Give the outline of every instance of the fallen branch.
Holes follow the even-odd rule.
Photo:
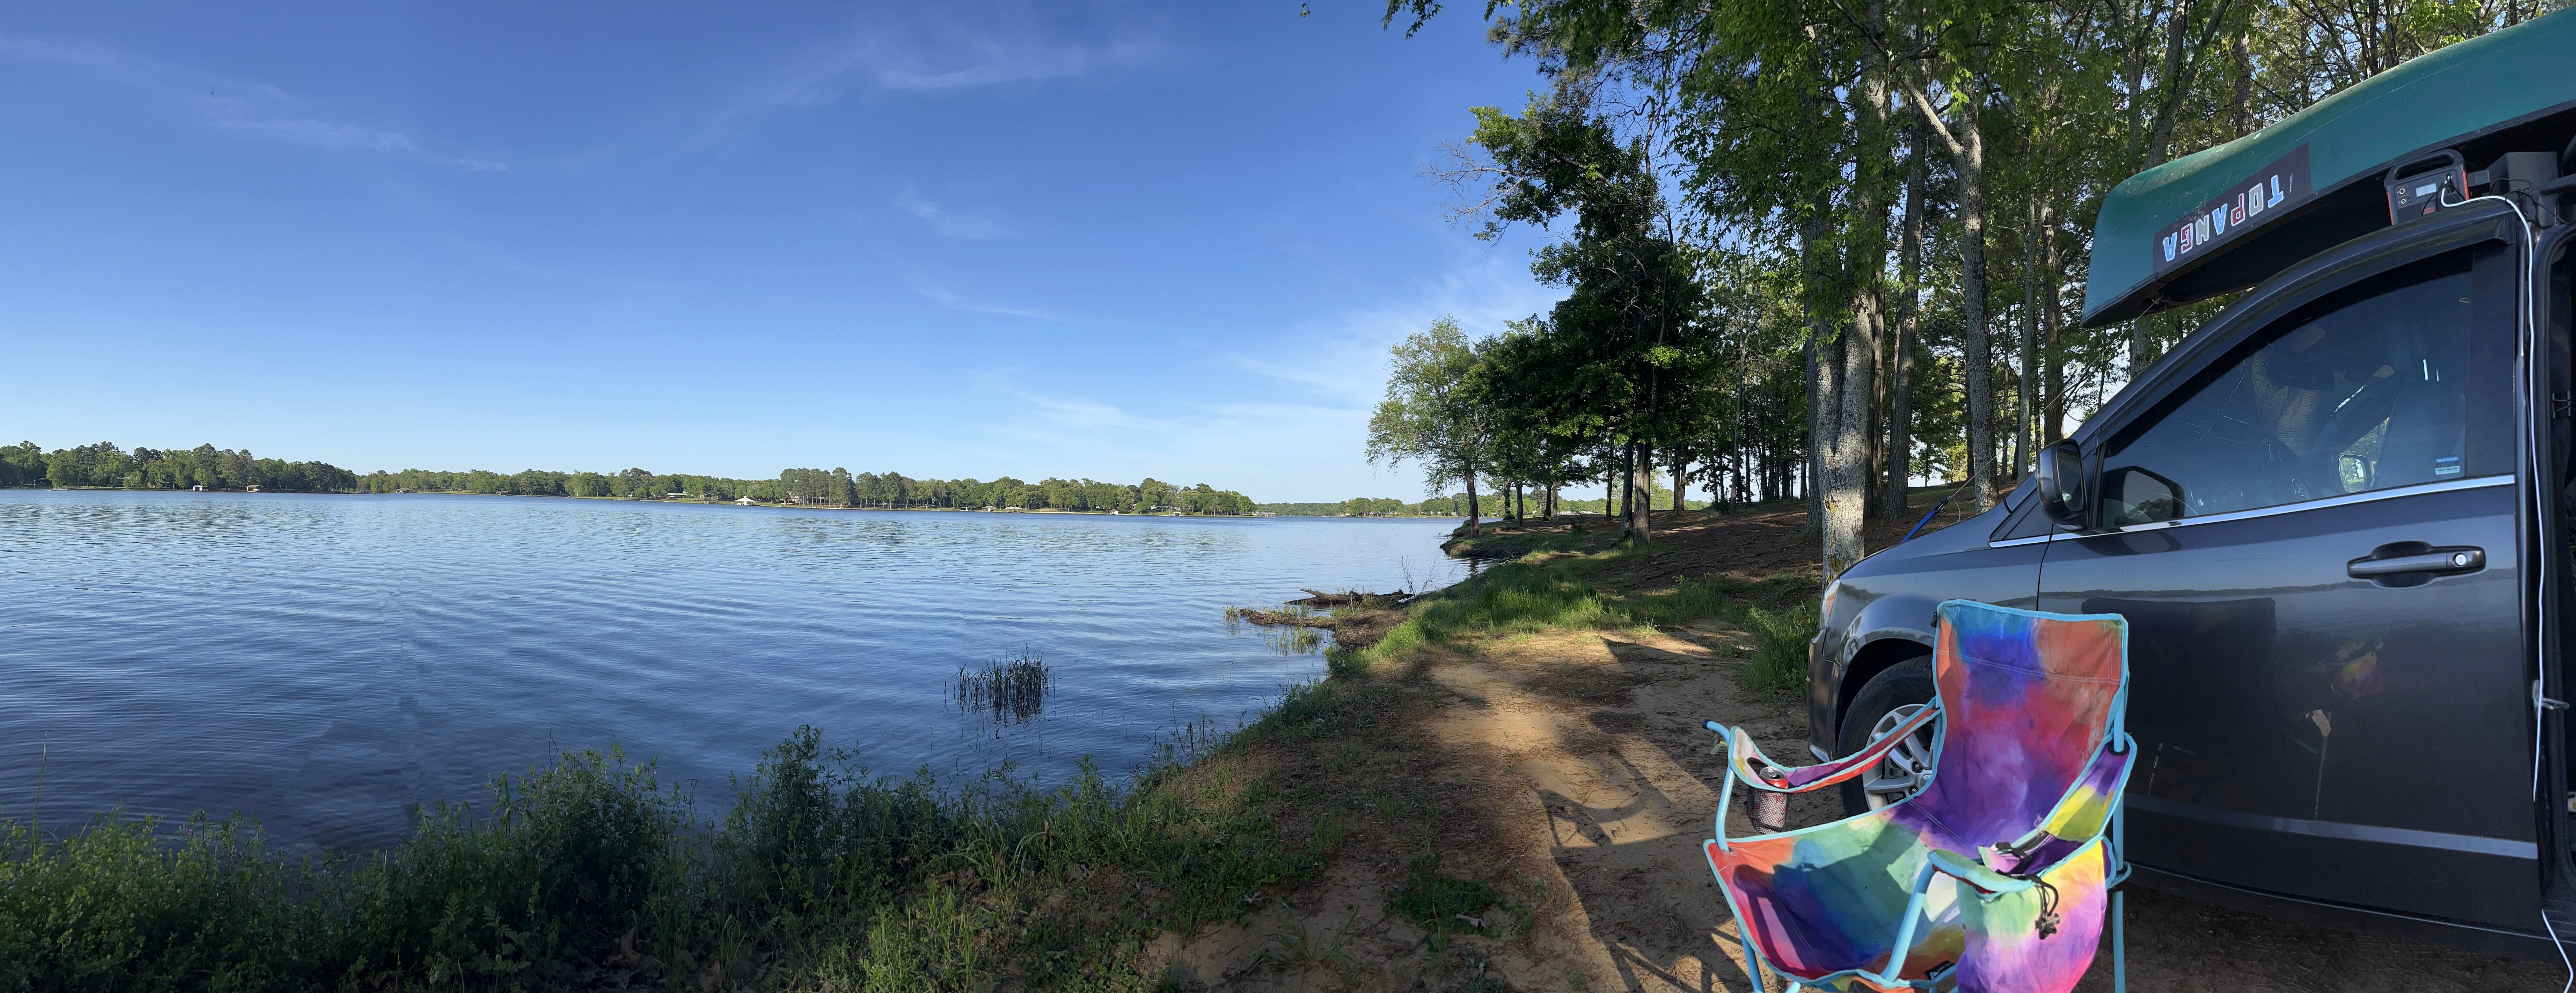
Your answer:
[[[1299,588],[1310,596],[1286,601],[1288,605],[1315,607],[1340,607],[1347,606],[1376,607],[1399,606],[1414,598],[1415,594],[1407,593],[1380,594],[1353,590],[1336,593],[1325,592],[1307,588]]]

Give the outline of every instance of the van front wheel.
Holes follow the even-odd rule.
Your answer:
[[[1892,731],[1934,699],[1936,691],[1930,657],[1908,660],[1879,673],[1865,684],[1843,721],[1837,755],[1852,755]],[[1846,815],[1856,815],[1888,805],[1916,792],[1932,770],[1933,737],[1939,723],[1935,721],[1889,751],[1869,772],[1839,785]]]

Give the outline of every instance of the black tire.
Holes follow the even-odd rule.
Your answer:
[[[1931,657],[1923,656],[1902,662],[1875,675],[1861,689],[1841,724],[1836,752],[1839,757],[1854,754],[1869,743],[1869,734],[1882,717],[1903,706],[1928,703],[1936,697],[1936,690]],[[1870,809],[1862,781],[1868,777],[1864,775],[1841,783],[1839,788],[1846,816],[1864,813]]]

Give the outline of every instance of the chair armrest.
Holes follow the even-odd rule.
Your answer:
[[[2040,871],[2107,830],[2120,809],[2125,784],[2137,753],[2134,739],[2123,733],[2101,745],[2096,755],[2033,831],[2007,845],[1999,845],[1987,860],[2009,871],[2026,875]]]
[[[1771,792],[1800,793],[1845,781],[1868,772],[1890,750],[1940,715],[1938,702],[1924,706],[1906,722],[1854,754],[1827,762],[1801,767],[1785,767],[1765,756],[1742,727],[1729,728],[1714,721],[1705,721],[1703,726],[1719,734],[1728,748],[1730,766],[1737,778],[1750,786]]]
[[[2030,880],[2004,875],[1966,856],[1935,847],[1928,852],[1930,866],[1985,893],[2017,892],[2031,888],[2033,884]]]

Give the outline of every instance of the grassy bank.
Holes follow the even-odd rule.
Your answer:
[[[1753,632],[1758,640],[1744,677],[1748,685],[1774,699],[1792,699],[1805,689],[1806,646],[1817,625],[1817,605],[1802,598],[1787,607],[1765,606],[1762,599],[1779,596],[1780,584],[1713,577],[1640,588],[1602,582],[1597,578],[1631,561],[1654,558],[1667,550],[1652,544],[1614,541],[1606,532],[1557,531],[1531,534],[1498,533],[1452,541],[1452,553],[1492,559],[1517,552],[1516,558],[1491,567],[1472,580],[1419,602],[1402,622],[1365,647],[1338,650],[1332,654],[1336,675],[1357,674],[1383,665],[1412,663],[1466,635],[1533,633],[1554,629],[1601,631],[1639,630],[1709,618],[1721,619]]]
[[[978,990],[997,984],[1050,989],[1153,989],[1157,980],[1137,954],[1152,935],[1241,916],[1245,893],[1306,877],[1340,840],[1330,822],[1283,829],[1272,792],[1243,756],[1283,728],[1328,718],[1333,689],[1295,690],[1271,716],[1193,756],[1186,735],[1159,766],[1125,790],[1092,773],[1050,790],[996,776],[946,790],[927,779],[870,779],[808,728],[772,749],[719,820],[701,821],[686,796],[657,782],[652,766],[592,751],[495,782],[489,805],[429,810],[398,846],[358,858],[281,860],[250,823],[201,819],[179,827],[108,817],[65,837],[47,837],[21,822],[0,825],[0,990],[551,989],[636,984],[695,989]]]

